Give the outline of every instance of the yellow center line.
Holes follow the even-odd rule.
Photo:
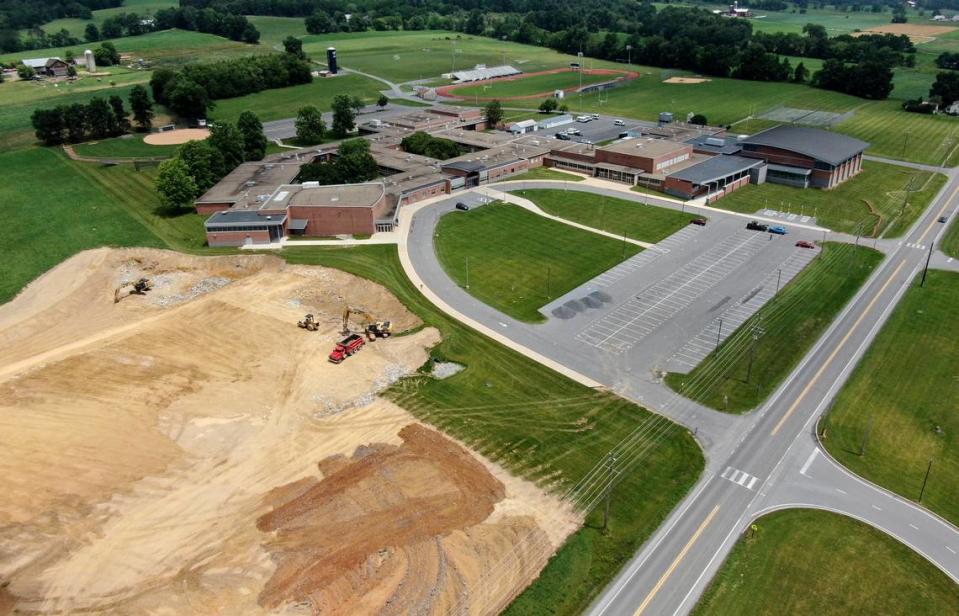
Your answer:
[[[940,211],[933,219],[919,238],[918,243],[922,243],[929,232],[938,222],[938,218],[941,217],[959,192],[959,187],[957,187],[946,201]]]
[[[863,320],[871,311],[875,304],[895,278],[906,262],[902,261],[867,306],[863,312],[830,355],[822,365],[813,378],[807,385],[779,421],[771,432],[771,436],[775,436],[781,428],[819,379],[856,330]]]
[[[654,587],[646,597],[633,616],[640,616],[645,610],[691,548],[711,522],[720,508],[717,504],[697,529],[689,540]]]

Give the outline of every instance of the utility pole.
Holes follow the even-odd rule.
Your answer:
[[[602,529],[604,533],[607,532],[612,488],[618,471],[615,470],[615,465],[617,458],[612,452],[609,452],[607,456],[606,464],[608,475],[608,481],[605,492],[604,520]]]
[[[764,333],[761,327],[755,325],[752,329],[752,343],[750,349],[750,356],[747,373],[747,378],[746,380],[747,384],[751,382],[751,376],[755,354],[755,350],[760,336]]]
[[[869,420],[866,431],[864,434],[863,440],[861,444],[860,453],[861,457],[865,455],[866,447],[869,437],[870,437],[873,425],[874,415],[871,414]]]
[[[922,486],[920,493],[918,502],[921,503],[927,483],[933,461],[931,458],[928,463],[927,470],[925,474]]]
[[[929,250],[927,254],[927,257],[923,271],[920,287],[923,287],[927,276],[928,269],[932,254],[934,241],[930,241]]]
[[[719,346],[721,341],[721,334],[723,325],[723,321],[721,317],[718,320],[719,324],[717,333],[717,337],[716,348],[718,349]]]

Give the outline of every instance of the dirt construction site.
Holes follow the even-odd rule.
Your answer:
[[[488,614],[523,590],[546,564],[542,553],[522,554],[523,537],[545,540],[557,549],[580,521],[554,498],[421,422],[377,393],[422,366],[439,337],[382,287],[333,269],[290,265],[268,256],[193,257],[165,251],[99,249],[78,254],[34,282],[0,310],[0,490],[0,613],[245,614]],[[397,335],[372,342],[337,366],[326,359],[341,334],[341,310],[348,303],[390,320]],[[140,295],[114,289],[145,276],[153,288]],[[319,331],[306,331],[295,324],[306,312],[316,315]]]

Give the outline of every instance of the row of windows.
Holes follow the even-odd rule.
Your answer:
[[[687,160],[689,157],[689,153],[685,153],[662,162],[656,165],[656,170],[660,170],[666,167],[671,166],[680,162]]]
[[[270,227],[261,225],[254,225],[252,226],[242,226],[218,227],[207,227],[207,231],[212,232],[221,232],[244,231],[268,231]]]

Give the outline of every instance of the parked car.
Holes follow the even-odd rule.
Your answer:
[[[562,140],[570,140],[570,136],[568,134],[564,133],[557,133],[553,136],[557,139]]]
[[[754,220],[747,223],[746,228],[747,230],[762,231],[767,231],[768,226],[757,221]]]
[[[768,232],[772,234],[783,235],[787,234],[786,228],[780,225],[776,225],[768,227]]]
[[[803,240],[801,240],[796,242],[795,246],[797,247],[809,249],[814,249],[815,245],[811,242]]]
[[[948,217],[946,216],[941,216],[938,220],[939,223],[946,223],[948,219]]]
[[[570,128],[565,132],[569,135],[573,136],[580,135],[581,133],[580,129],[574,128]]]
[[[457,202],[455,206],[457,210],[465,211],[469,211],[470,210],[470,206],[463,202]]]
[[[625,126],[625,122],[621,119],[617,119],[615,120],[614,121],[614,125],[617,126]]]
[[[704,218],[695,218],[690,221],[690,225],[691,224],[699,226],[706,226],[707,222],[708,221]]]
[[[590,115],[590,118],[593,120],[598,120],[600,119],[600,115],[596,113],[594,113]]]

